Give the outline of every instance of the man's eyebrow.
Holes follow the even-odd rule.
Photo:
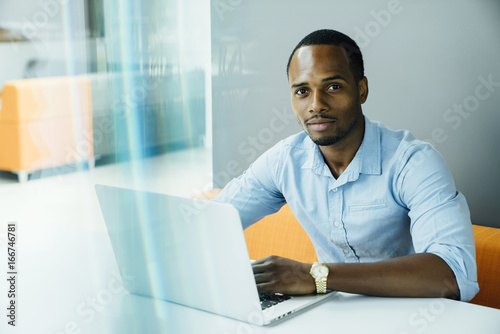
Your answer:
[[[327,77],[321,80],[322,82],[326,82],[334,80],[340,80],[347,81],[345,78],[339,75],[332,75],[334,76]],[[292,88],[295,88],[305,86],[309,85],[307,84],[309,83],[303,82],[301,83],[294,84],[290,87]]]
[[[301,83],[294,84],[290,87],[293,88],[299,87],[303,86],[305,86],[308,84],[305,82],[303,82]]]
[[[322,82],[325,82],[339,79],[344,81],[348,81],[345,78],[339,75],[336,75],[332,76],[322,79]]]

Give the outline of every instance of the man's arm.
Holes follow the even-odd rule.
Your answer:
[[[372,263],[328,263],[329,273],[327,283],[327,289],[337,291],[377,296],[403,297],[443,297],[455,299],[460,299],[460,292],[453,272],[443,259],[434,254],[428,253],[419,253]],[[314,280],[309,273],[312,264],[302,263],[281,257],[271,256],[253,263],[253,269],[259,293],[278,292],[289,294],[307,294],[315,292],[316,288]]]
[[[228,203],[232,205],[238,210],[243,228],[248,227],[265,216],[270,215],[276,212],[285,204],[285,200],[280,190],[274,181],[274,176],[277,171],[279,163],[279,158],[282,152],[281,143],[278,143],[259,157],[242,175],[229,182],[214,200],[215,202]]]

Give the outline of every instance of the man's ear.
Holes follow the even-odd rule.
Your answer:
[[[359,80],[358,85],[359,99],[361,104],[365,103],[365,102],[367,99],[369,90],[368,87],[368,82],[366,76],[365,76]]]

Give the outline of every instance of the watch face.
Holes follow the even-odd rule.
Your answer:
[[[328,273],[328,268],[324,266],[316,266],[313,270],[312,272],[315,277],[317,277],[317,278],[326,276]]]

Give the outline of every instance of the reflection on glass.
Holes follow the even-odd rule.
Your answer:
[[[103,99],[102,103],[96,103],[95,108],[104,107],[96,114],[94,130],[103,132],[99,125],[109,129],[113,123],[114,132],[104,133],[101,147],[96,146],[96,155],[108,156],[113,155],[116,160],[139,158],[170,150],[200,146],[205,136],[205,89],[206,67],[209,55],[208,44],[206,33],[209,27],[209,12],[199,13],[195,6],[202,1],[154,1],[145,2],[140,1],[119,1],[103,2],[104,22],[104,38],[97,44],[102,44],[106,53],[106,73],[95,73],[98,96],[94,96],[93,100]]]
[[[143,1],[135,0],[113,0],[47,1],[27,0],[21,5],[14,2],[0,3],[0,46],[4,67],[0,74],[0,86],[11,80],[84,76],[90,80],[92,113],[92,134],[85,130],[90,139],[97,165],[102,165],[122,161],[141,161],[145,158],[182,150],[210,147],[206,123],[210,121],[210,73],[210,3],[202,0]],[[63,161],[51,161],[49,156],[42,169],[45,176],[64,173],[75,169]],[[56,143],[59,129],[55,128],[51,133]],[[67,110],[68,115],[79,113],[81,108]],[[48,145],[43,139],[36,144],[42,149]],[[52,99],[45,99],[48,109],[53,109]],[[44,92],[44,81],[40,80],[36,82]],[[77,134],[79,124],[71,124]],[[65,149],[67,144],[58,142]],[[208,170],[201,172],[208,175]]]

